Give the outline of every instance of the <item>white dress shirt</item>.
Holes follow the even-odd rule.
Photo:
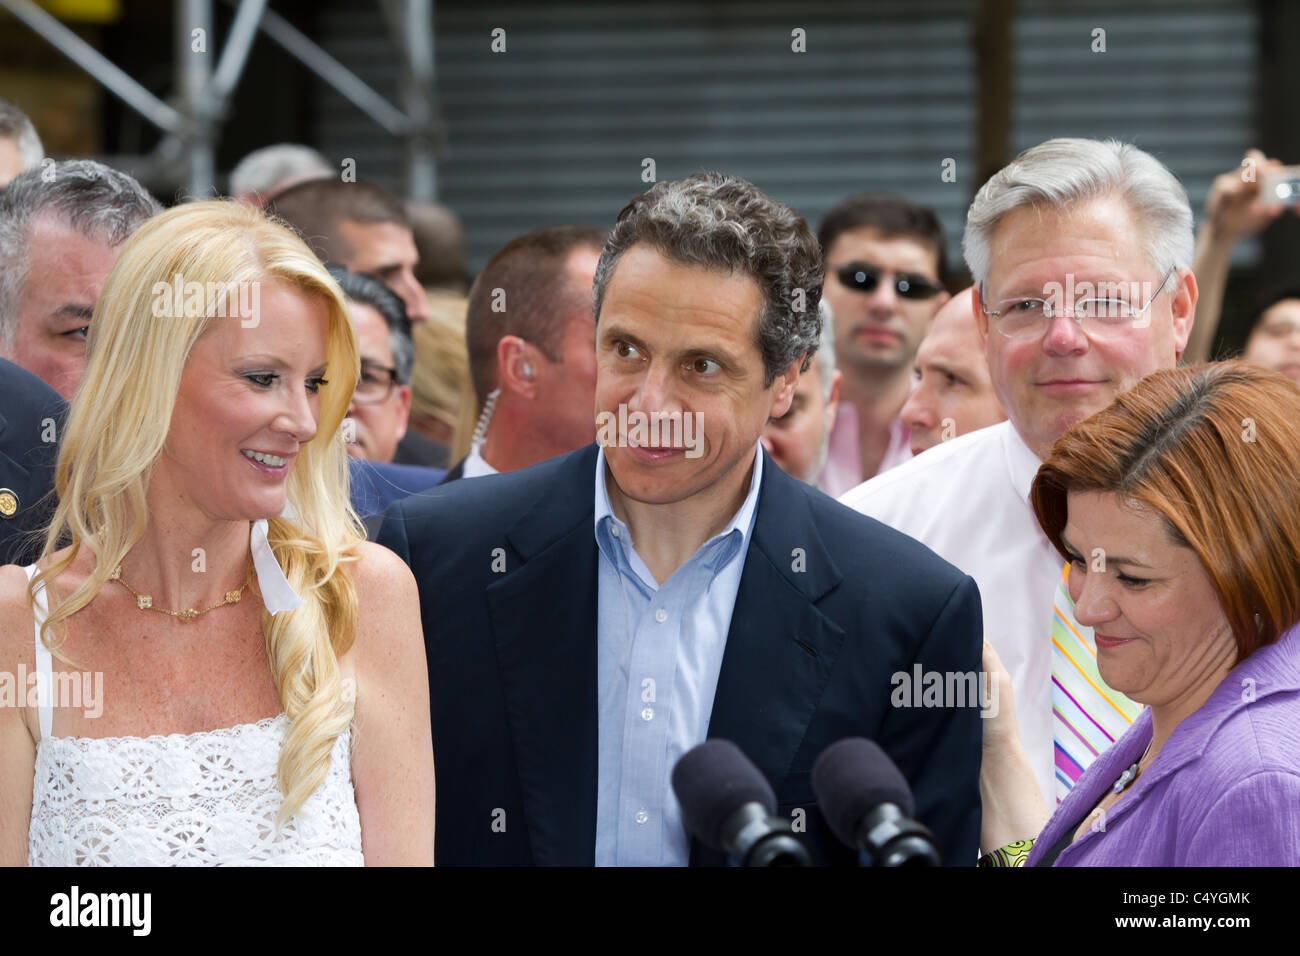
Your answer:
[[[1028,499],[1031,483],[1041,463],[1008,421],[951,439],[845,493],[840,500],[849,507],[877,519],[914,538],[975,579],[981,595],[985,636],[1011,675],[1020,735],[1046,803],[1055,807],[1055,788],[1051,683],[1051,629],[1054,594],[1064,563],[1039,526]]]
[[[497,474],[498,470],[487,463],[480,453],[478,445],[473,445],[467,455],[462,472],[462,478],[470,478]]]

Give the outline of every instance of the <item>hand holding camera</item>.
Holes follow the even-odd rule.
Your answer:
[[[1283,165],[1278,159],[1266,157],[1256,148],[1246,153],[1240,166],[1215,178],[1206,201],[1206,215],[1209,226],[1220,239],[1234,240],[1260,232],[1289,205],[1300,205],[1300,167]]]

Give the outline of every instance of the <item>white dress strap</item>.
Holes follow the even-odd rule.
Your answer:
[[[35,596],[36,610],[34,617],[35,658],[37,669],[38,712],[40,735],[40,739],[51,737],[53,701],[52,654],[41,639],[40,627],[48,613],[45,587],[43,582]],[[24,568],[30,582],[36,572],[37,566],[33,564]]]

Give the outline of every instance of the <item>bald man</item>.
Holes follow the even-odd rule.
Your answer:
[[[918,383],[901,410],[900,419],[911,431],[911,452],[916,456],[942,441],[1007,420],[993,389],[982,342],[972,311],[973,286],[949,300],[936,314],[917,352],[916,367]]]

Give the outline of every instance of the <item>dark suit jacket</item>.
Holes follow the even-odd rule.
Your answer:
[[[412,465],[435,468],[443,472],[447,469],[450,459],[450,447],[428,437],[413,427],[409,427],[398,444],[393,456],[392,463],[402,465]]]
[[[443,485],[463,479],[466,458],[462,458],[448,471],[439,484]]]
[[[413,494],[417,494],[440,483],[446,474],[440,469],[378,462],[349,456],[350,484],[350,500],[354,509],[362,519],[369,537],[373,537],[380,523],[380,515],[392,502]]]
[[[52,516],[56,501],[53,488],[58,445],[68,406],[58,393],[37,376],[10,362],[0,359],[0,487],[17,497],[18,509],[12,516],[5,516],[0,509],[0,564],[31,564],[39,556],[42,541],[32,533],[44,527]],[[47,419],[53,421],[53,429],[46,426]],[[52,435],[56,441],[43,440]]]
[[[595,444],[524,470],[447,484],[388,508],[376,539],[409,562],[419,586],[428,660],[437,784],[436,858],[439,865],[593,864],[596,831],[598,722],[597,653],[598,553],[594,538]],[[982,748],[978,708],[891,707],[891,676],[919,665],[927,672],[979,672],[982,646],[981,603],[975,582],[914,540],[851,510],[782,472],[765,454],[758,506],[718,680],[708,735],[733,740],[771,781],[785,820],[796,807],[806,809],[806,841],[817,863],[856,863],[857,856],[837,842],[818,813],[809,777],[814,761],[827,746],[847,736],[875,739],[905,775],[915,793],[916,817],[935,831],[946,864],[972,865],[976,860],[980,819],[977,781]],[[692,842],[692,864],[723,864],[726,857]]]

